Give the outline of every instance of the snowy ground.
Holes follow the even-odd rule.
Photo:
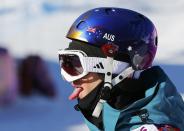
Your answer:
[[[172,0],[156,0],[152,1],[142,0],[133,1],[127,0],[121,0],[113,1],[115,0],[101,1],[97,0],[93,1],[79,0],[81,1],[71,0],[25,0],[4,0],[0,2],[0,45],[8,48],[15,57],[21,58],[31,53],[35,54],[39,54],[49,62],[49,66],[55,81],[58,91],[58,97],[52,100],[36,95],[29,98],[25,98],[19,97],[14,104],[9,107],[0,107],[0,131],[76,131],[85,131],[89,129],[84,125],[83,120],[79,112],[74,111],[73,107],[76,102],[70,102],[67,97],[71,93],[71,88],[60,78],[59,69],[57,65],[57,49],[67,47],[68,40],[65,37],[67,30],[75,19],[83,12],[94,7],[105,6],[122,7],[132,9],[141,12],[150,18],[155,24],[157,28],[159,36],[159,46],[156,58],[156,63],[161,65],[167,73],[178,89],[178,91],[184,95],[184,89],[183,85],[184,77],[184,42],[183,38],[184,30],[184,0],[178,0],[174,2]]]

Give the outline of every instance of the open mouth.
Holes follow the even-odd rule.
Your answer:
[[[80,93],[84,90],[83,89],[82,87],[75,87],[74,85],[74,90],[70,96],[69,95],[69,100],[73,100],[78,98]]]

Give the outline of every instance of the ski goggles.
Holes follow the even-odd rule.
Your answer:
[[[89,73],[89,72],[102,73],[104,73],[103,74],[108,72],[107,69],[108,63],[106,58],[94,57],[88,57],[87,54],[80,50],[59,50],[58,53],[59,57],[59,61],[61,70],[61,74],[64,78],[66,80],[69,82],[71,82],[79,79],[83,77]],[[113,60],[113,74],[118,74],[123,70],[129,66],[129,64],[125,62]]]

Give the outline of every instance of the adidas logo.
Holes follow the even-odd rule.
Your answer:
[[[104,67],[102,63],[100,62],[99,64],[95,64],[97,65],[92,68],[104,69]]]

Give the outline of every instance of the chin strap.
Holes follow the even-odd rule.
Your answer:
[[[132,67],[129,67],[125,69],[117,76],[113,79],[112,80],[113,64],[113,60],[115,60],[111,57],[107,57],[107,62],[105,68],[106,70],[104,82],[104,87],[102,88],[100,99],[97,104],[92,114],[92,116],[96,117],[97,118],[99,117],[103,108],[103,103],[105,103],[110,97],[110,90],[116,85],[132,74],[134,71]]]
[[[105,65],[106,73],[105,72],[104,87],[103,87],[100,95],[100,99],[97,104],[93,112],[92,116],[96,117],[97,118],[99,117],[101,112],[103,108],[103,103],[105,103],[108,98],[109,92],[112,88],[112,84],[111,83],[112,79],[113,63],[113,58],[111,57],[107,57],[107,60]]]
[[[135,70],[131,67],[129,67],[124,70],[117,76],[113,79],[112,80],[112,85],[115,86],[116,85],[129,76],[134,73]]]

